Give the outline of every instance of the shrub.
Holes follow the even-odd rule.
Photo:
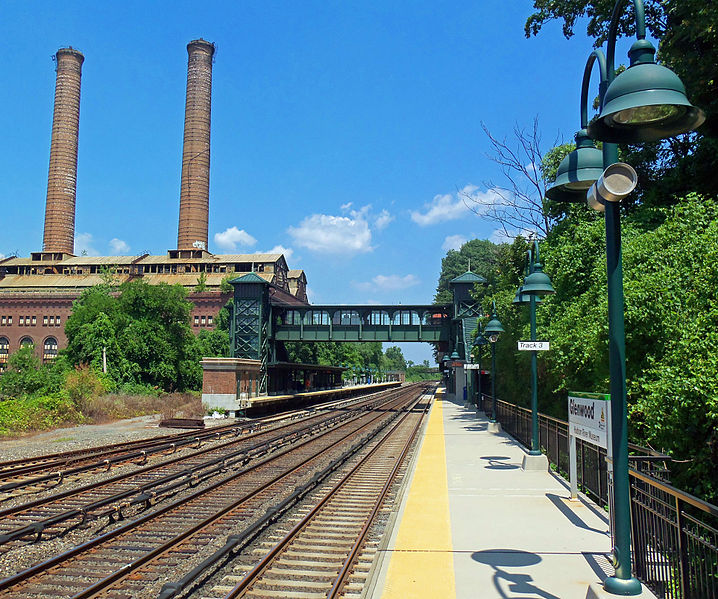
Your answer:
[[[77,424],[85,422],[85,418],[76,405],[64,392],[54,394],[18,399],[14,401],[0,402],[0,436],[6,436],[36,430],[44,430],[67,424]]]
[[[86,412],[91,402],[98,397],[106,393],[108,389],[107,383],[94,371],[88,365],[81,365],[68,373],[65,380],[65,389],[69,397],[78,407],[81,411]]]

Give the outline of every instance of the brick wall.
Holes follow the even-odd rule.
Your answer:
[[[64,330],[64,325],[71,312],[73,297],[59,297],[38,296],[27,298],[0,298],[0,363],[4,363],[8,355],[15,352],[24,342],[34,344],[36,355],[44,361],[52,359],[59,349],[66,347],[67,341]]]
[[[237,372],[228,370],[203,370],[203,392],[213,394],[235,394],[237,391]]]
[[[22,340],[29,339],[35,346],[35,353],[40,359],[47,361],[58,351],[67,347],[67,338],[64,331],[64,325],[71,314],[73,301],[79,294],[58,295],[49,293],[18,294],[0,294],[0,369],[6,361],[8,355],[19,349]],[[204,292],[188,294],[188,300],[194,303],[189,324],[195,335],[203,329],[214,329],[219,311],[231,297],[231,293]],[[51,343],[52,339],[56,340],[56,344]]]

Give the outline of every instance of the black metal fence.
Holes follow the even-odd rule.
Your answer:
[[[631,467],[629,471],[631,490],[632,541],[635,575],[661,599],[718,599],[718,507],[670,486],[669,456],[629,443]],[[606,465],[606,450],[576,439],[578,487],[604,506],[608,505],[609,483]],[[569,445],[568,422],[539,413],[540,444],[550,462],[565,476],[569,469]],[[496,417],[505,431],[528,448],[531,442],[531,410],[498,400]],[[479,409],[491,413],[491,399],[485,395],[479,402]]]

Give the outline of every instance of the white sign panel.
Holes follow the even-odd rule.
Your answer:
[[[607,395],[591,394],[582,394],[582,396],[569,395],[568,402],[568,412],[569,434],[586,442],[608,449],[608,430],[610,403]]]
[[[464,367],[465,370],[480,370],[479,365],[477,364],[465,364]]]
[[[546,351],[550,349],[550,341],[518,341],[518,351]]]

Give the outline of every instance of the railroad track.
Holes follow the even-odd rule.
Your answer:
[[[44,537],[61,534],[69,529],[99,518],[109,517],[111,521],[127,517],[129,513],[148,508],[184,489],[194,486],[234,468],[240,467],[254,458],[284,446],[299,438],[312,435],[351,416],[353,410],[360,410],[374,405],[379,398],[373,396],[345,404],[332,411],[319,411],[309,416],[286,423],[281,426],[233,438],[134,470],[0,510],[0,554],[16,547],[21,540],[39,541]]]
[[[254,419],[250,421],[220,425],[204,430],[194,430],[162,436],[157,438],[136,440],[27,458],[22,458],[0,462],[0,502],[14,497],[17,491],[30,487],[42,488],[59,483],[69,477],[97,469],[108,469],[121,464],[131,462],[143,464],[152,456],[161,455],[221,438],[259,429],[280,420],[320,410],[343,405],[350,405],[358,398],[351,398],[318,404],[310,408]],[[364,396],[360,399],[377,395],[377,391]]]
[[[249,433],[268,427],[281,420],[300,417],[333,407],[349,406],[356,402],[357,397],[321,404],[314,407],[280,415],[261,418],[250,421],[217,426],[201,431],[191,431],[150,439],[138,440],[23,459],[0,462],[0,503],[24,495],[52,490],[65,481],[83,474],[91,474],[98,471],[109,471],[117,466],[130,463],[140,466],[147,464],[150,458],[163,457],[181,450],[198,448],[208,442]],[[357,399],[361,401],[379,395],[372,393]]]
[[[215,555],[229,535],[241,545],[254,539],[276,515],[278,505],[307,493],[321,480],[354,456],[416,402],[422,388],[416,387],[388,393],[389,399],[380,407],[352,411],[352,417],[328,427],[310,438],[298,440],[292,447],[278,449],[265,457],[197,490],[120,524],[110,531],[8,578],[0,581],[0,597],[127,597],[156,596],[162,584],[173,580],[178,573],[192,569],[194,563]]]
[[[269,540],[255,552],[262,557],[251,569],[239,567],[209,592],[202,593],[205,598],[230,599],[249,597],[256,599],[271,599],[282,595],[294,598],[333,598],[347,595],[360,596],[366,582],[375,554],[378,537],[369,543],[370,535],[418,431],[424,415],[429,406],[428,400],[420,411],[407,412],[395,428],[387,435],[357,464],[345,473],[341,473],[314,506],[297,518],[289,531],[272,535],[276,541]],[[169,599],[175,596],[173,585],[167,585],[160,599]]]

